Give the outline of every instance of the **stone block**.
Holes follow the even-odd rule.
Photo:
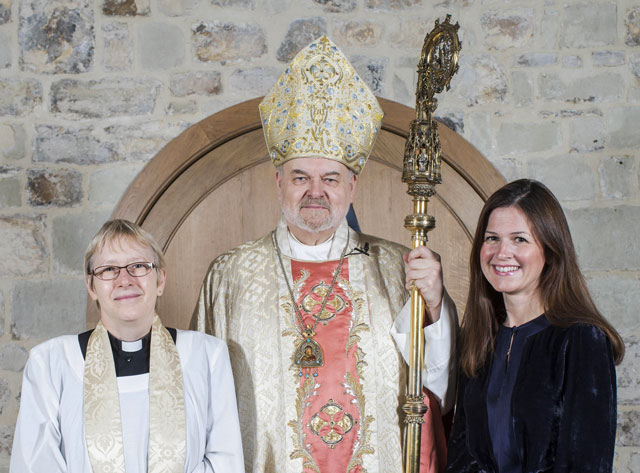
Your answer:
[[[37,73],[83,73],[92,69],[95,46],[93,4],[84,0],[25,0],[20,3],[20,18],[18,30],[18,39],[20,50],[20,67],[25,71]]]
[[[0,209],[10,207],[18,207],[22,204],[20,175],[21,169],[13,167],[0,166]]]
[[[563,24],[561,30],[561,45],[570,48],[585,48],[589,47],[613,45],[616,41],[617,31],[617,7],[615,3],[582,3],[564,7]]]
[[[544,74],[539,75],[538,83],[540,94],[544,100],[559,100],[573,103],[594,102],[608,102],[621,100],[624,96],[625,89],[623,77],[618,74],[612,73],[603,73],[587,76],[581,73],[576,76],[565,79],[554,73]]]
[[[467,132],[464,137],[477,148],[482,153],[486,156],[491,156],[495,153],[492,142],[492,131],[493,127],[491,121],[490,115],[485,112],[479,112],[467,114]]]
[[[185,15],[197,8],[201,0],[157,0],[157,6],[160,12],[168,16],[172,16],[172,17]]]
[[[257,67],[248,69],[238,69],[234,70],[228,80],[229,88],[235,92],[239,92],[248,96],[261,96],[266,94],[277,80],[282,72],[279,68],[271,67]]]
[[[640,239],[629,236],[636,234],[640,217],[640,206],[622,205],[617,207],[605,208],[585,208],[570,210],[566,212],[577,252],[579,256],[582,269],[586,271],[596,271],[623,270],[636,271],[640,270]]]
[[[129,162],[144,162],[148,161],[170,141],[177,136],[189,126],[189,123],[179,122],[178,124],[165,121],[149,121],[151,122],[135,123],[108,126],[104,129],[105,141],[110,144],[118,155],[118,159]]]
[[[168,23],[151,22],[140,25],[139,29],[138,56],[141,63],[144,68],[154,70],[163,70],[179,66],[184,63],[185,55],[185,48],[186,42],[182,31],[178,26]]]
[[[627,15],[625,19],[625,28],[626,32],[625,37],[625,44],[629,46],[640,46],[640,6],[634,6],[627,11]]]
[[[194,114],[198,112],[198,103],[194,100],[177,100],[169,102],[169,103],[165,109],[166,115]]]
[[[422,0],[365,0],[364,4],[366,8],[374,10],[401,10],[409,8],[418,6],[422,4]]]
[[[579,153],[599,151],[605,148],[605,131],[603,118],[597,117],[577,117],[569,121],[570,129],[570,151]]]
[[[132,41],[130,37],[129,26],[127,23],[117,22],[110,22],[103,25],[104,48],[103,53],[103,62],[105,70],[110,71],[126,71],[131,69],[133,64],[133,54]]]
[[[567,55],[569,56],[563,56],[562,61],[562,66],[565,68],[581,68],[583,65],[583,61],[581,57],[579,56],[571,55]]]
[[[499,102],[503,102],[507,93],[507,83],[505,74],[499,64],[493,56],[486,55],[474,56],[466,56],[462,55],[459,62],[460,68],[456,81],[455,90],[462,98],[466,100],[469,106]]]
[[[511,95],[513,104],[519,107],[527,106],[531,104],[533,99],[533,81],[528,73],[521,71],[514,71],[511,75]]]
[[[524,176],[525,174],[522,169],[524,164],[519,160],[514,158],[506,158],[504,159],[492,159],[491,162],[495,166],[505,179],[508,182],[518,179]]]
[[[353,11],[357,5],[357,0],[312,0],[315,4],[323,5],[326,12],[337,13],[344,13]]]
[[[50,108],[53,113],[66,114],[73,118],[100,118],[137,115],[147,115],[153,112],[161,85],[159,81],[147,79],[108,79],[83,81],[71,79],[64,79],[53,83],[51,87],[51,103]]]
[[[172,76],[170,86],[170,90],[173,96],[179,97],[183,97],[191,95],[206,95],[208,96],[221,94],[222,89],[221,74],[217,71],[208,71],[206,72],[191,72]]]
[[[529,161],[529,173],[531,177],[540,181],[547,185],[560,201],[591,200],[595,198],[596,194],[596,179],[594,173],[585,158],[580,156],[571,155],[569,156],[558,156],[546,159],[537,159]]]
[[[43,91],[40,82],[34,79],[24,78],[16,79],[8,78],[0,79],[0,115],[18,117],[24,116],[34,112],[42,102]]]
[[[10,457],[13,442],[13,438],[15,427],[14,425],[9,425],[7,426],[0,426],[0,455],[6,458]],[[5,473],[9,473],[8,465],[7,463]]]
[[[287,63],[302,49],[314,40],[327,33],[326,21],[320,17],[294,20],[289,26],[288,30],[284,39],[277,50],[276,56],[279,61]]]
[[[587,282],[591,293],[598,308],[618,331],[625,337],[629,337],[640,329],[640,320],[638,316],[638,309],[640,302],[640,279],[626,275],[610,274],[587,275]],[[630,362],[640,355],[636,346],[636,353],[629,358]],[[635,395],[640,402],[640,390],[636,390]],[[602,242],[601,238],[595,238],[592,230],[591,238]],[[584,259],[583,254],[579,254],[580,262]],[[599,251],[606,253],[608,249],[604,248]],[[640,369],[639,365],[635,364],[636,369]],[[575,240],[578,235],[573,235]],[[640,371],[636,374],[640,377]],[[640,383],[640,379],[635,381]]]
[[[624,411],[618,412],[618,417],[616,437],[616,444],[620,446],[640,447],[640,411],[630,410],[626,410]]]
[[[31,206],[38,207],[69,207],[80,204],[83,196],[82,187],[82,175],[77,171],[70,169],[29,169],[27,172],[27,183],[28,201]]]
[[[629,454],[628,461],[626,465],[627,470],[616,469],[614,473],[622,473],[620,472],[628,473],[632,473],[640,471],[640,453],[632,450]]]
[[[41,280],[37,281],[25,280],[15,281],[13,291],[11,331],[14,339],[22,340],[27,339],[46,339],[65,334],[81,333],[85,330],[86,322],[86,312],[87,290],[83,279],[66,279],[58,278],[54,280]]]
[[[4,344],[0,349],[0,369],[16,372],[21,372],[25,366],[28,356],[25,348],[14,344]]]
[[[624,338],[625,348],[625,355],[623,361],[617,368],[618,403],[628,405],[640,405],[640,343],[635,336]],[[615,327],[619,330],[624,327],[619,325]],[[609,318],[609,314],[605,313],[605,317]],[[636,320],[635,325],[638,325]]]
[[[10,124],[0,125],[0,152],[5,159],[10,160],[18,160],[24,158],[26,154],[26,149],[25,145],[26,141],[26,135],[24,125],[16,123]]]
[[[267,52],[267,44],[265,30],[260,25],[240,24],[225,22],[215,21],[213,22],[198,22],[192,28],[192,44],[196,60],[203,63],[216,62],[226,63],[228,61],[243,61],[259,58]]]
[[[620,66],[625,64],[625,53],[622,51],[593,51],[592,54],[592,59],[594,66],[603,67],[611,67]]]
[[[442,116],[438,115],[435,116],[436,120],[440,122],[458,134],[463,135],[465,127],[464,126],[464,114],[461,112],[448,112]]]
[[[119,166],[96,171],[90,175],[89,182],[88,199],[89,203],[95,206],[115,206],[140,170],[140,166],[134,167]]]
[[[557,123],[549,121],[526,123],[521,123],[509,121],[500,124],[496,137],[498,154],[517,154],[521,156],[526,156],[530,153],[534,153],[544,151],[548,151],[559,145],[561,141],[561,132]]]
[[[549,110],[544,110],[538,113],[543,118],[547,118],[551,117],[560,118],[587,117],[585,116],[602,117],[603,115],[602,110],[596,108],[590,109],[575,109],[567,108],[553,111]]]
[[[340,22],[336,25],[335,41],[343,47],[349,46],[358,47],[367,47],[374,46],[380,43],[384,30],[383,25],[378,23],[366,20],[352,20]]]
[[[640,80],[640,53],[636,53],[636,54],[631,55],[630,60],[631,70],[634,75],[639,82]]]
[[[111,16],[148,16],[150,13],[150,0],[103,0],[102,10],[104,15]]]
[[[483,14],[480,19],[480,23],[485,35],[485,42],[489,49],[497,49],[520,48],[528,44],[533,36],[534,30],[534,14],[532,9],[502,9],[500,10],[494,10]]]
[[[219,97],[207,99],[203,99],[199,100],[198,104],[200,112],[203,116],[208,116],[219,112],[225,109],[237,104],[244,99],[231,98],[223,96],[219,96]]]
[[[424,42],[424,35],[433,28],[434,24],[433,19],[426,19],[412,16],[407,18],[403,18],[402,21],[398,22],[391,35],[391,41],[394,45],[415,50],[417,54],[421,49]],[[418,57],[410,57],[411,65],[409,67],[416,68]],[[416,32],[423,32],[417,35]]]
[[[607,130],[609,131],[608,144],[613,148],[636,148],[640,146],[640,133],[638,133],[638,123],[640,123],[640,107],[617,107],[610,111],[607,123]]]
[[[554,50],[558,48],[560,21],[560,12],[557,10],[550,9],[544,11],[542,19],[539,29],[536,26],[536,43],[540,49],[547,50]]]
[[[414,92],[411,92],[407,86],[405,81],[400,77],[395,73],[392,80],[393,100],[411,107],[415,106],[415,97]]]
[[[0,278],[26,277],[37,275],[47,271],[49,258],[45,236],[45,216],[30,217],[17,215],[15,216],[0,216],[0,240],[2,244],[0,248]]]
[[[4,411],[9,400],[11,395],[11,390],[8,382],[4,379],[0,378],[0,415]]]
[[[543,67],[557,64],[558,60],[558,55],[555,53],[527,53],[516,56],[514,61],[514,65],[518,66],[533,67]]]
[[[210,0],[211,4],[215,6],[227,8],[244,8],[255,9],[255,0]]]
[[[602,159],[599,167],[600,185],[602,196],[608,199],[633,199],[637,194],[640,187],[639,182],[639,163],[638,158],[630,156],[607,156]]]
[[[12,0],[0,0],[0,24],[4,24],[9,22],[11,19],[11,10]]]
[[[109,218],[110,212],[105,211],[85,212],[78,214],[66,214],[54,218],[52,226],[52,255],[54,270],[58,273],[66,273],[83,274],[83,260],[85,250],[93,237]]]
[[[33,162],[68,163],[83,165],[92,164],[100,164],[111,161],[116,160],[118,157],[111,144],[99,139],[94,128],[89,128],[69,126],[41,125],[36,127],[36,133],[35,144],[32,158]]]
[[[359,55],[351,56],[351,62],[354,68],[360,76],[374,93],[376,95],[383,95],[385,78],[385,72],[388,65],[388,59],[384,58],[373,58]]]
[[[4,294],[3,293],[1,289],[0,291],[0,337],[4,335],[5,317],[6,310]]]
[[[0,31],[0,69],[6,69],[11,67],[12,61],[12,38],[8,31]],[[2,15],[1,4],[0,6],[0,20]]]

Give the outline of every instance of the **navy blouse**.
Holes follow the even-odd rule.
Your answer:
[[[500,326],[497,334],[487,393],[487,409],[489,430],[494,456],[500,473],[522,473],[522,461],[519,457],[513,426],[511,408],[511,399],[518,372],[524,345],[527,338],[547,327],[549,323],[545,316],[541,315],[535,319],[519,326],[513,327]]]

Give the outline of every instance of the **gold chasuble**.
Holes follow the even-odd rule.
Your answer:
[[[245,244],[217,258],[212,264],[204,282],[191,326],[227,340],[237,393],[247,473],[341,473],[351,472],[388,473],[401,472],[401,420],[398,414],[398,400],[406,385],[406,369],[389,332],[394,319],[408,297],[404,284],[403,255],[407,250],[403,246],[353,231],[343,222],[337,230],[328,262],[309,262],[294,260],[288,254],[286,223],[281,220],[275,231],[287,280],[279,263],[272,235]],[[288,285],[298,305],[306,327],[315,325],[313,339],[323,352],[307,350]],[[346,256],[324,310],[320,311],[347,241]],[[368,255],[357,252],[365,243],[369,244]],[[322,364],[316,368],[313,364],[320,356]]]

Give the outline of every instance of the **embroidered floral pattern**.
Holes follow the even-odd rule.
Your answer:
[[[314,390],[319,386],[311,379],[307,379],[302,386],[297,388],[296,413],[296,419],[289,421],[288,424],[294,431],[292,437],[292,441],[294,448],[290,455],[291,460],[301,458],[303,461],[303,468],[310,469],[316,473],[320,473],[319,468],[312,456],[309,450],[305,448],[305,435],[302,426],[302,419],[304,410],[308,403],[310,397],[317,394]]]
[[[357,433],[358,438],[354,445],[354,449],[353,454],[346,471],[350,471],[357,466],[362,464],[362,456],[365,454],[375,454],[375,449],[371,446],[370,435],[371,437],[370,426],[374,419],[371,415],[365,416],[365,397],[363,392],[362,385],[349,373],[345,373],[345,392],[354,397],[354,403],[361,414],[361,423]],[[362,472],[365,473],[366,471],[363,467]]]
[[[342,297],[336,294],[331,294],[325,306],[324,310],[320,313],[320,309],[323,301],[330,289],[330,286],[323,282],[321,283],[313,287],[310,293],[305,296],[302,301],[301,308],[307,313],[311,314],[315,313],[315,317],[321,321],[325,325],[337,315],[343,311],[349,304]]]
[[[343,439],[345,435],[351,431],[356,422],[350,414],[345,412],[342,406],[330,399],[328,403],[323,406],[319,412],[312,416],[309,427],[313,433],[321,437],[322,441],[332,448]]]

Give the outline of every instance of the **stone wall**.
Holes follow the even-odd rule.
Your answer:
[[[6,471],[19,402],[21,375],[30,347],[46,338],[84,330],[85,299],[80,260],[89,238],[108,216],[132,179],[163,145],[190,125],[233,104],[264,94],[299,48],[325,32],[340,45],[377,95],[414,106],[415,68],[425,33],[448,12],[461,24],[462,53],[459,73],[439,106],[439,116],[483,152],[509,180],[525,176],[542,180],[558,195],[567,211],[583,268],[599,306],[627,340],[627,355],[618,372],[619,411],[616,467],[618,472],[640,471],[640,316],[640,188],[640,7],[636,0],[543,0],[249,0],[0,0],[0,471]]]

